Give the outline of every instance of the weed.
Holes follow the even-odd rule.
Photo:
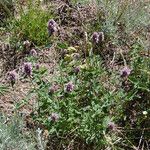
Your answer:
[[[17,16],[17,18],[12,20],[13,24],[11,31],[13,32],[13,36],[18,37],[16,38],[20,40],[18,41],[23,41],[28,40],[32,41],[35,45],[44,45],[48,44],[49,40],[48,39],[47,24],[49,19],[52,18],[53,15],[51,11],[42,9],[40,5],[35,3],[31,4],[30,2],[27,6],[26,10],[22,10],[19,15],[19,19]]]
[[[1,114],[0,117],[0,146],[1,150],[10,149],[24,149],[22,150],[28,149],[35,150],[35,141],[28,135],[22,134],[23,130],[23,125],[24,127],[21,117],[15,116],[14,114],[13,118],[10,119],[5,116]]]

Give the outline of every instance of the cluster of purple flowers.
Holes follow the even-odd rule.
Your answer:
[[[115,130],[116,128],[116,126],[114,122],[109,122],[108,125],[108,129],[111,130]]]
[[[16,70],[13,70],[7,73],[7,80],[11,83],[12,87],[16,82],[19,77],[18,72],[17,74]],[[22,71],[26,76],[30,76],[31,78],[32,72],[33,69],[32,68],[32,63],[31,62],[27,62],[25,63],[24,63],[22,67]],[[36,64],[35,67],[35,69],[39,69],[40,65],[39,67],[39,64]]]
[[[73,91],[74,89],[74,84],[71,82],[70,82],[66,84],[65,87],[65,92],[69,93]]]
[[[80,67],[78,66],[74,68],[74,73],[78,74],[80,71]]]
[[[23,42],[23,44],[26,50],[30,48],[31,44],[32,43],[27,40]]]
[[[58,121],[60,117],[59,118],[59,114],[56,113],[52,113],[49,118],[49,120],[54,121],[52,122],[57,122]]]
[[[49,36],[50,36],[55,32],[57,31],[57,23],[52,19],[51,18],[48,22],[48,23],[47,27]]]
[[[80,58],[80,54],[78,53],[73,53],[73,57],[76,61],[77,60]]]
[[[37,64],[35,64],[35,68],[37,71],[40,67],[40,66],[37,62]]]
[[[55,93],[58,89],[59,88],[57,84],[53,85],[52,85],[49,90],[49,94],[51,94]]]
[[[9,77],[7,78],[9,82],[10,82],[12,86],[14,85],[18,77],[18,75],[16,71],[15,70],[8,72],[7,76]]]
[[[128,77],[131,73],[131,69],[126,66],[126,67],[123,68],[120,72],[121,77]]]
[[[69,82],[68,83],[64,85],[64,91],[67,93],[69,93],[73,91],[74,89],[74,85],[71,81]],[[48,92],[50,95],[56,93],[54,92],[58,91],[59,87],[59,85],[55,84],[50,87]]]
[[[35,57],[36,55],[37,57],[37,51],[35,49],[31,49],[30,54],[30,55]]]
[[[104,33],[102,32],[94,32],[92,36],[92,40],[93,44],[98,44],[104,41]]]
[[[27,75],[27,76],[31,76],[32,74],[32,64],[29,62],[25,63],[24,62],[23,69],[23,73]]]

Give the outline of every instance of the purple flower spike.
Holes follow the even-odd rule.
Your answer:
[[[51,86],[49,90],[49,94],[52,94],[56,92],[57,91],[57,87],[58,86],[54,85],[52,86]]]
[[[80,54],[78,53],[74,53],[73,56],[75,60],[79,60],[80,56]]]
[[[59,119],[59,115],[56,113],[52,113],[49,119],[53,121],[53,122],[57,122]]]
[[[40,66],[39,64],[36,64],[35,67],[36,70],[39,70]]]
[[[35,57],[36,55],[37,57],[37,53],[35,49],[33,49],[30,51],[30,55]]]
[[[15,84],[15,83],[17,79],[18,75],[14,69],[12,72],[11,70],[8,74],[8,82],[9,80],[12,86]]]
[[[80,71],[80,67],[78,66],[74,68],[74,71],[77,75]]]
[[[27,76],[31,76],[32,72],[32,64],[29,62],[25,63],[24,63],[23,67],[23,71]]]
[[[72,82],[70,82],[66,84],[65,87],[65,91],[68,92],[72,92],[74,88],[74,86]]]
[[[53,94],[55,91],[55,87],[51,87],[49,90],[49,94]]]
[[[54,32],[58,31],[57,30],[57,23],[52,19],[51,18],[48,22],[47,29],[48,27],[48,33],[50,37]]]
[[[31,43],[27,40],[23,42],[23,46],[24,45],[26,49],[29,49],[31,45]]]
[[[102,42],[103,40],[104,42],[104,33],[102,32],[94,32],[92,36],[92,40],[94,44],[97,44]]]
[[[130,75],[131,71],[131,69],[127,67],[124,67],[120,72],[121,77],[126,77]]]
[[[94,32],[92,36],[92,39],[94,43],[98,43],[99,41],[99,34],[96,32]]]
[[[50,95],[53,94],[59,90],[59,86],[56,82],[56,84],[54,84],[50,87],[49,92]]]
[[[115,126],[114,122],[109,122],[108,125],[108,129],[111,130],[115,130],[116,128],[116,124]]]

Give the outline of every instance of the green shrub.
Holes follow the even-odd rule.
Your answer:
[[[150,66],[149,61],[150,63],[150,58],[145,54],[147,54],[146,49],[144,53],[143,49],[145,48],[141,44],[137,43],[132,46],[131,58],[132,57],[131,65],[133,69],[132,73],[128,80],[128,83],[130,87],[130,91],[127,91],[127,98],[129,99],[122,104],[123,116],[127,116],[123,120],[126,133],[127,138],[132,139],[131,141],[136,145],[137,141],[139,141],[141,137],[141,135],[143,136],[143,140],[145,143],[150,136],[150,132],[144,132],[145,128],[147,131],[150,125],[149,116],[148,118],[150,111],[150,101],[149,103],[150,95]],[[134,130],[129,130],[132,128]]]
[[[14,5],[12,0],[1,0],[0,3],[0,27],[5,27],[7,23],[6,24],[6,20],[14,15]]]
[[[124,5],[117,0],[112,1],[106,0],[98,0],[98,6],[101,6],[101,10],[96,17],[100,19],[94,23],[98,26],[94,27],[92,24],[89,32],[102,30],[106,36],[106,45],[107,43],[107,38],[115,45],[116,50],[124,48],[129,48],[125,58],[123,53],[124,64],[119,60],[114,59],[114,69],[105,63],[112,61],[107,59],[103,61],[101,57],[91,54],[85,58],[81,58],[77,60],[73,60],[72,51],[65,54],[64,59],[59,62],[60,64],[57,72],[58,74],[49,79],[45,78],[48,74],[47,70],[44,68],[35,69],[35,67],[31,68],[33,72],[31,80],[33,87],[31,90],[30,94],[35,94],[37,99],[37,107],[36,107],[32,117],[36,123],[45,129],[48,129],[50,138],[57,137],[53,139],[55,147],[58,147],[53,149],[61,149],[68,148],[73,141],[75,149],[83,149],[81,148],[76,148],[76,142],[90,147],[90,149],[134,149],[138,147],[142,136],[142,141],[146,143],[149,138],[149,133],[144,131],[149,128],[149,120],[148,116],[150,112],[149,102],[150,96],[150,71],[149,58],[144,50],[149,48],[144,43],[145,37],[139,33],[137,35],[138,37],[133,40],[130,36],[132,32],[136,32],[137,29],[141,29],[148,25],[144,16],[145,12],[144,5],[138,1],[137,4],[133,5],[127,1]],[[42,45],[48,43],[46,24],[50,16],[39,7],[33,8],[31,4],[27,10],[21,14],[20,18],[14,21],[13,33],[16,35],[19,40],[29,40],[33,42],[37,45]],[[120,68],[127,64],[132,70],[128,77],[121,77],[120,72]],[[67,45],[60,42],[57,47],[67,50]],[[27,60],[33,63],[38,62],[37,58],[29,57]],[[128,47],[122,44],[124,43],[122,42],[129,43]],[[79,71],[75,72],[75,67],[79,67]],[[134,13],[139,10],[139,14]],[[111,127],[108,125],[112,122]],[[103,19],[102,18],[98,15],[102,15]],[[58,146],[56,141],[59,141]],[[119,27],[118,25],[124,25]]]
[[[122,43],[130,42],[128,42],[130,34],[132,34],[138,31],[141,33],[140,30],[144,28],[150,24],[149,20],[150,16],[148,12],[148,11],[150,7],[150,3],[143,0],[137,0],[135,4],[133,1],[124,1],[120,2],[119,0],[112,0],[114,1],[106,0],[96,0],[97,14],[96,19],[97,17],[95,24],[90,27],[92,31],[92,29],[99,31],[101,30],[104,31],[108,38],[114,43],[118,45],[122,45]],[[95,29],[95,25],[96,23],[96,27]]]
[[[74,66],[80,66],[81,69],[78,74],[75,73],[73,67],[68,65],[65,61],[62,62],[60,68],[60,76],[55,76],[52,80],[53,82],[44,82],[41,76],[42,70],[40,70],[34,74],[33,81],[37,86],[33,89],[34,93],[36,93],[38,102],[38,116],[33,116],[34,120],[44,125],[49,131],[50,137],[54,135],[65,136],[70,135],[80,139],[89,145],[93,143],[93,147],[102,148],[106,147],[108,143],[105,138],[105,136],[108,132],[108,125],[111,121],[115,121],[115,117],[110,115],[112,108],[115,111],[114,105],[120,106],[125,95],[121,89],[118,89],[115,93],[108,89],[111,78],[108,73],[102,66],[102,62],[99,56],[92,56],[87,59],[84,65],[81,61],[76,62]],[[67,83],[72,84],[71,91],[66,92],[65,88]],[[55,113],[56,121],[50,118],[53,113]],[[61,140],[66,146],[69,141]],[[55,86],[59,88],[55,92]]]
[[[8,16],[11,16],[13,13],[12,13],[13,12],[12,9],[13,9],[13,1],[12,0],[3,0],[3,1],[0,1],[0,10],[1,10],[1,13],[3,13],[1,14],[2,15],[3,16],[3,15],[8,15]],[[2,15],[2,14],[4,14]]]
[[[25,135],[25,133],[22,133],[23,131],[24,126],[22,118],[15,115],[11,118],[9,119],[5,116],[1,114],[0,115],[0,149],[2,150],[11,149],[16,150],[20,149],[27,150],[25,149],[35,150],[35,144],[36,146],[34,139],[29,136],[30,135]]]
[[[141,57],[141,52],[144,48],[139,42],[132,46],[132,50],[129,56],[132,60],[129,64],[132,70],[130,75],[126,78],[120,77],[120,70],[116,71],[109,70],[105,68],[100,56],[91,55],[84,60],[82,58],[77,61],[69,63],[68,60],[64,60],[60,61],[59,74],[48,81],[45,81],[44,78],[47,74],[46,70],[41,69],[34,71],[32,82],[36,85],[32,91],[37,95],[38,106],[37,109],[38,115],[33,117],[34,121],[44,125],[49,132],[51,139],[53,136],[57,137],[55,143],[61,137],[59,146],[65,145],[65,146],[69,145],[70,140],[80,140],[85,143],[93,149],[104,149],[109,146],[113,149],[118,149],[125,146],[122,142],[127,144],[130,147],[136,146],[144,128],[148,130],[149,123],[148,118],[149,110],[149,89],[150,85],[149,70],[149,57]],[[109,130],[109,123],[111,122],[115,123],[117,130]],[[70,91],[66,92],[66,84],[70,83]],[[77,65],[80,68],[79,72],[74,72],[74,69]],[[148,140],[149,134],[148,133],[144,133],[143,137]],[[136,116],[132,119],[132,111],[136,112]],[[132,108],[133,104],[136,106]],[[126,133],[122,133],[123,130]],[[111,144],[115,142],[117,144]]]
[[[39,4],[29,3],[27,6],[27,8],[20,11],[19,17],[18,17],[12,21],[12,28],[11,28],[13,33],[13,37],[17,38],[19,41],[22,40],[27,40],[31,41],[36,45],[43,45],[48,44],[48,40],[47,25],[48,20],[53,16],[50,10],[44,10]]]

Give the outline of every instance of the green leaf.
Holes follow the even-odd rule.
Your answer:
[[[65,43],[57,43],[58,48],[63,49],[67,49],[68,47],[69,46]]]

